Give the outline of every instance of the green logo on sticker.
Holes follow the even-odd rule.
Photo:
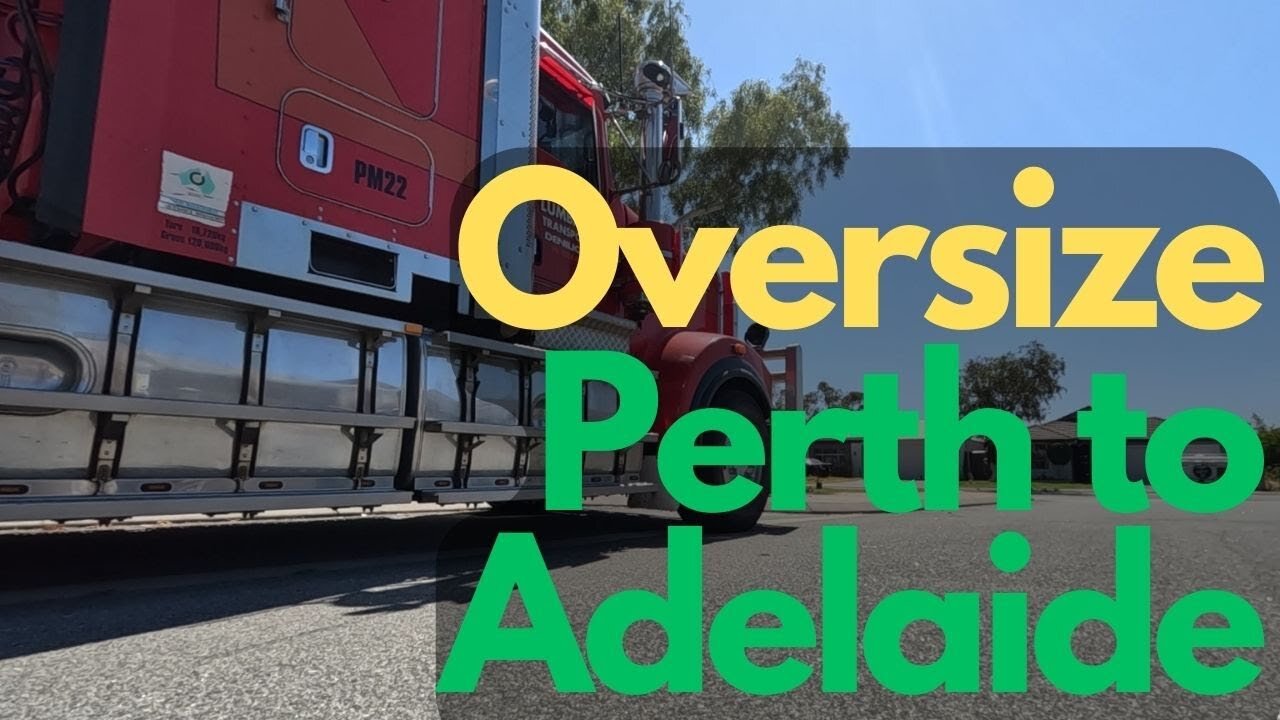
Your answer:
[[[211,196],[215,190],[215,184],[210,176],[204,170],[197,168],[193,168],[177,174],[183,186],[197,189],[206,196]]]

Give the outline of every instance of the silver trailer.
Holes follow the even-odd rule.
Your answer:
[[[541,499],[544,487],[544,347],[624,348],[634,325],[605,316],[540,338],[535,348],[445,332],[429,332],[416,325],[8,242],[0,240],[0,521],[94,519],[185,513],[250,513],[278,509],[365,507],[411,502],[499,502]],[[584,461],[586,495],[650,493],[659,489],[644,456],[652,437],[626,451],[588,454]],[[605,418],[616,410],[617,397],[610,387],[587,387],[583,401],[588,418]]]

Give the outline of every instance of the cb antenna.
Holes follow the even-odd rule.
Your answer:
[[[618,11],[616,18],[617,52],[618,56],[618,69],[620,81],[625,81],[628,75],[625,62],[623,24],[623,19],[622,12]]]

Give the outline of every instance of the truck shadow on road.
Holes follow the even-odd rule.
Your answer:
[[[549,570],[579,568],[631,550],[666,547],[666,530],[675,519],[649,513],[593,511],[514,517],[481,513],[441,515],[351,517],[313,521],[265,521],[74,530],[0,536],[0,660],[315,602],[351,609],[352,616],[416,609],[445,597],[452,603],[467,603],[498,532],[532,532],[539,540]],[[763,525],[752,534],[785,534],[795,528]],[[706,543],[732,542],[743,535],[707,536]],[[447,578],[447,593],[436,589]]]
[[[588,566],[618,554],[639,550],[665,550],[667,546],[667,528],[681,523],[665,518],[623,515],[616,513],[599,513],[583,519],[589,523],[603,522],[605,526],[585,528],[577,523],[565,524],[546,517],[505,518],[500,523],[479,516],[461,520],[443,539],[436,552],[434,577],[428,582],[412,583],[402,587],[374,588],[350,593],[335,600],[335,604],[356,609],[353,614],[371,614],[410,609],[429,603],[447,603],[456,607],[466,607],[485,568],[489,550],[500,532],[531,532],[538,540],[547,569],[553,573]],[[704,535],[704,546],[752,537],[787,535],[798,528],[764,523],[748,534]],[[641,566],[665,566],[665,553],[641,562]]]

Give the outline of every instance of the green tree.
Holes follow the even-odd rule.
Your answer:
[[[662,59],[692,87],[685,104],[685,120],[692,147],[687,156],[681,181],[672,189],[671,204],[677,215],[699,211],[699,224],[740,227],[748,231],[765,226],[796,222],[803,197],[832,176],[841,176],[848,156],[848,123],[831,106],[822,65],[801,60],[775,84],[760,80],[746,81],[721,101],[712,96],[706,65],[692,52],[685,34],[687,18],[682,0],[543,0],[543,24],[607,89],[613,98],[622,99],[633,93],[633,72],[646,59]],[[638,123],[619,117],[610,138],[618,188],[630,188],[640,184],[635,147],[639,133]]]
[[[1258,415],[1254,414],[1252,419],[1262,444],[1264,453],[1264,467],[1269,468],[1280,467],[1280,426],[1269,425]]]
[[[806,415],[811,418],[823,410],[834,408],[843,408],[853,410],[861,409],[863,402],[863,393],[859,391],[845,391],[822,380],[815,390],[805,394],[803,404]]]
[[[1043,422],[1050,402],[1064,392],[1061,381],[1066,371],[1066,361],[1037,341],[1033,341],[1013,351],[998,356],[970,359],[964,366],[961,374],[960,401],[962,412],[967,413],[982,408],[995,408],[1010,412],[1028,422]]]
[[[682,0],[543,0],[543,26],[582,63],[603,86],[616,95],[628,95],[633,92],[634,72],[640,62],[656,58],[667,63],[690,85],[692,92],[685,105],[687,125],[697,133],[702,127],[708,95],[707,84],[708,74],[704,64],[690,49],[684,33],[687,18]]]
[[[826,90],[824,66],[798,58],[793,68],[782,76],[780,85],[758,80],[745,82],[709,110],[700,146],[688,154],[684,179],[672,191],[672,204],[678,213],[698,211],[703,225],[739,227],[749,231],[768,226],[795,223],[803,200],[830,177],[841,177],[849,154],[848,123],[833,109]]]

